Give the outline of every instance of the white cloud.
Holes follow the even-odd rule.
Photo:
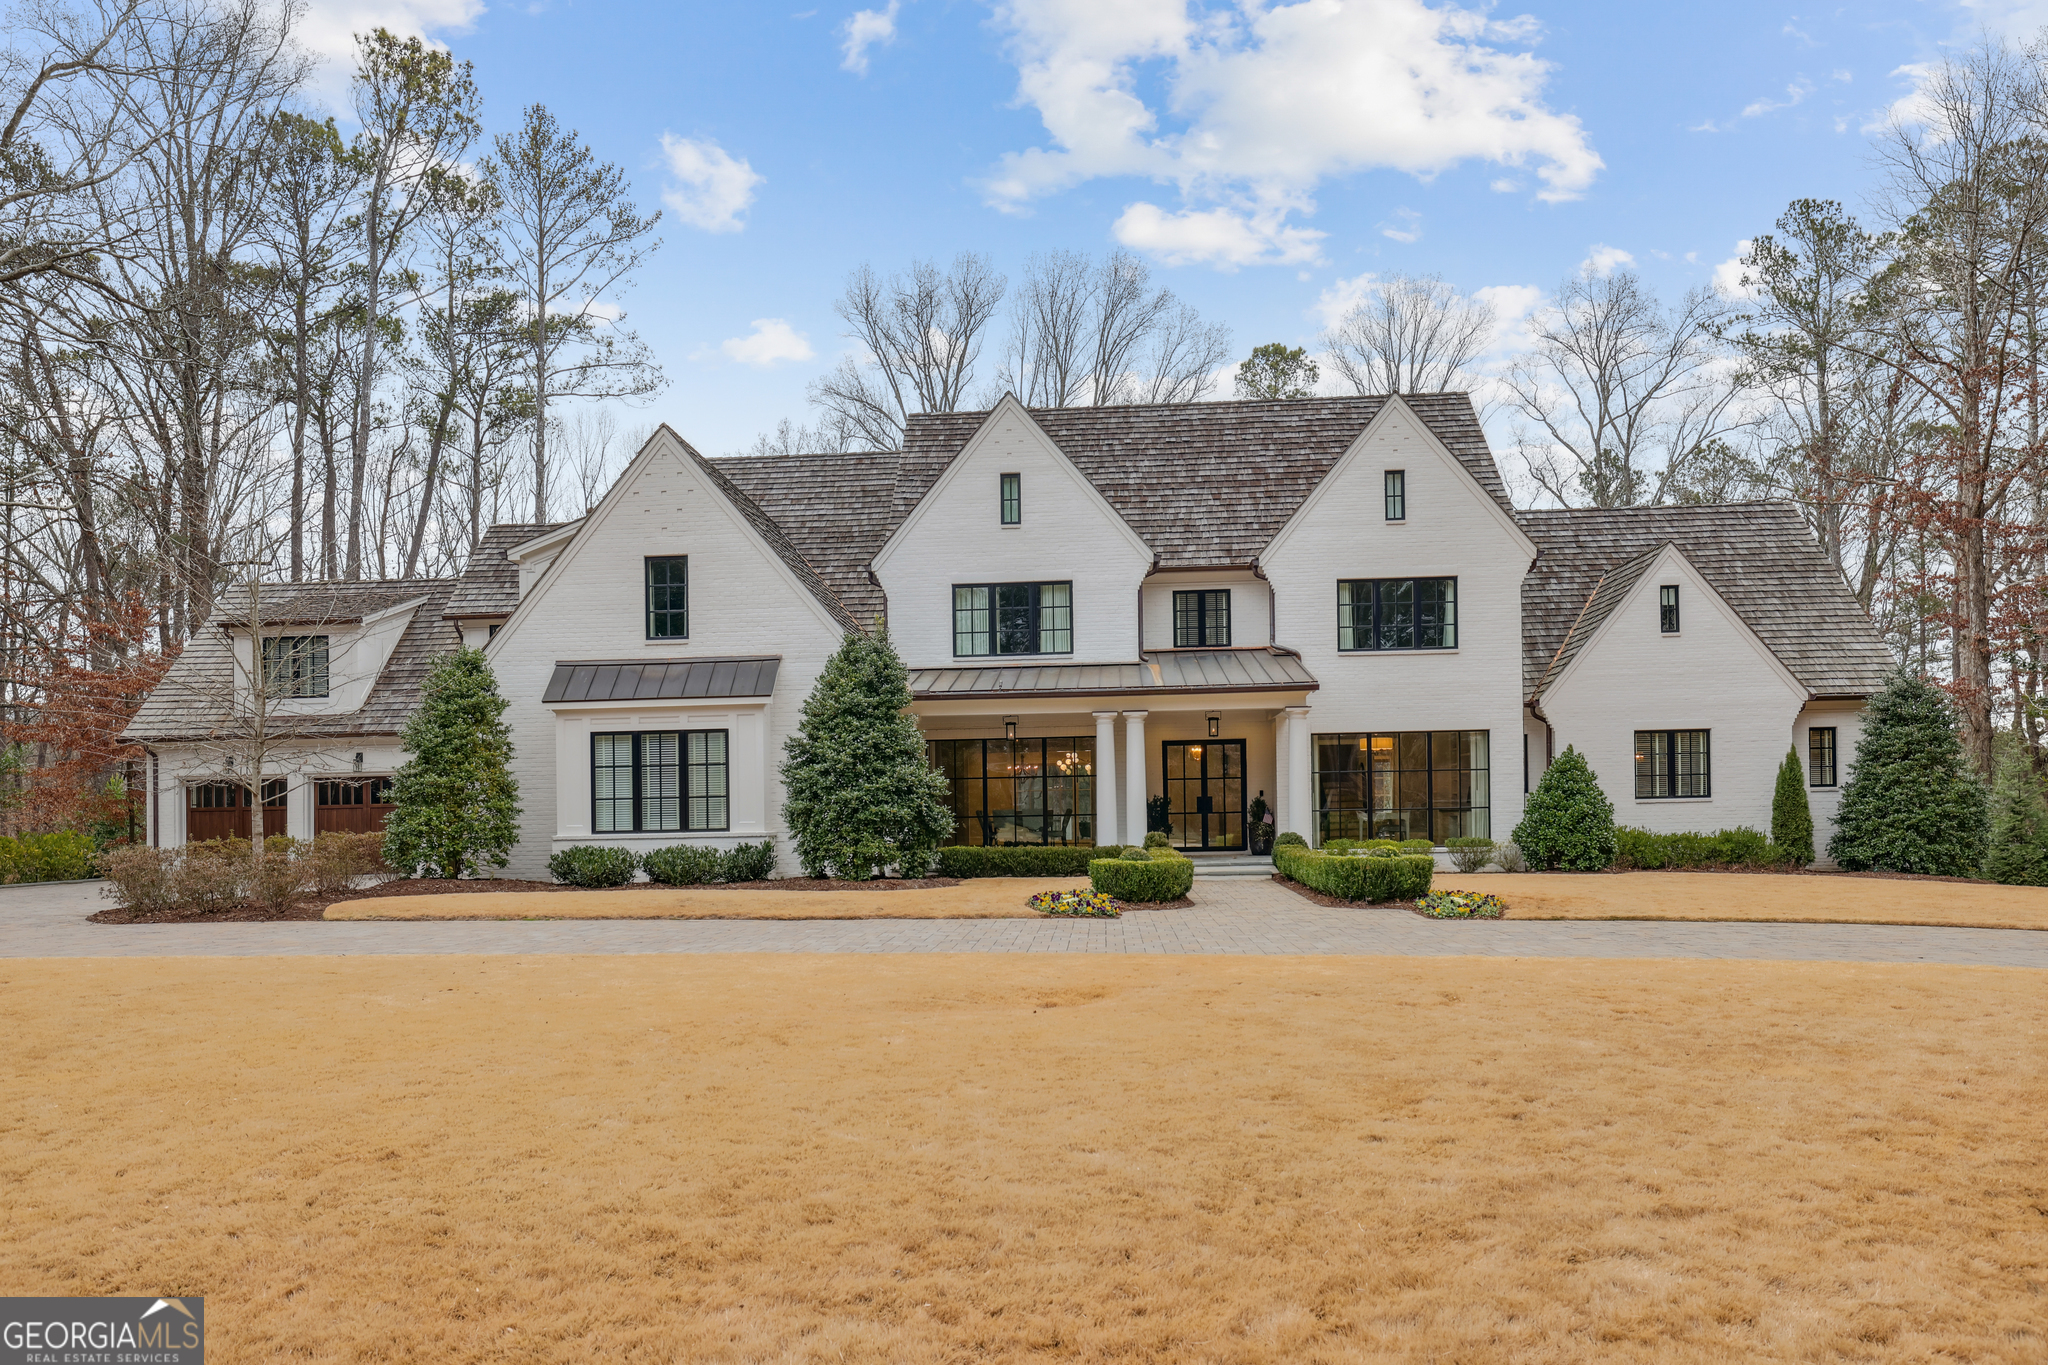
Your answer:
[[[1937,121],[1937,109],[1928,94],[1928,86],[1940,69],[1938,62],[1904,64],[1890,72],[1892,80],[1906,82],[1909,86],[1908,92],[1877,112],[1860,130],[1866,133],[1879,133],[1895,125],[1911,128],[1928,128]]]
[[[1502,177],[1491,181],[1489,187],[1493,191],[1499,193],[1511,193],[1517,191],[1520,187],[1520,182],[1511,177]]]
[[[1750,118],[1796,106],[1815,90],[1813,84],[1802,76],[1786,87],[1786,97],[1780,101],[1773,101],[1767,98],[1756,100],[1742,110],[1742,117]]]
[[[1155,207],[1145,226],[1179,223],[1181,235],[1256,222],[1256,235],[1278,242],[1287,216],[1313,212],[1312,192],[1324,178],[1389,168],[1425,179],[1472,160],[1533,171],[1543,200],[1575,199],[1604,166],[1578,118],[1549,109],[1542,100],[1551,64],[1503,45],[1528,42],[1534,31],[1527,20],[1496,24],[1481,11],[1414,0],[1366,0],[1209,8],[1178,0],[997,0],[996,15],[1019,71],[1018,102],[1036,108],[1049,135],[1046,145],[1004,155],[984,185],[990,202],[1008,211],[1098,177],[1137,175],[1177,186],[1188,210],[1171,218]],[[1300,260],[1300,245],[1265,249],[1256,260]],[[1248,263],[1240,251],[1202,254],[1199,259]]]
[[[1580,270],[1604,277],[1610,275],[1619,267],[1634,264],[1635,258],[1628,251],[1603,244],[1595,244],[1589,250],[1589,257],[1581,263]]]
[[[740,217],[753,200],[755,188],[765,181],[744,158],[734,158],[710,139],[679,138],[664,132],[660,141],[674,182],[663,192],[663,203],[684,223],[712,232],[738,232],[745,226]]]
[[[380,26],[402,36],[460,35],[468,32],[485,10],[483,0],[323,0],[308,7],[293,30],[294,38],[319,60],[313,76],[313,89],[339,114],[348,110],[348,87],[356,66],[356,34],[368,34]]]
[[[842,68],[864,77],[869,68],[868,48],[876,44],[886,46],[892,43],[896,34],[896,21],[901,0],[891,0],[885,10],[861,10],[854,13],[842,26],[843,44]]]
[[[725,340],[720,347],[728,357],[741,363],[766,368],[782,362],[810,360],[815,353],[806,336],[794,329],[782,318],[762,318],[753,320],[751,334]]]
[[[1534,343],[1528,326],[1546,298],[1545,290],[1533,285],[1502,285],[1484,287],[1474,292],[1474,297],[1491,306],[1496,314],[1495,330],[1487,348],[1489,354],[1498,357],[1510,356],[1528,350]]]
[[[1320,293],[1313,309],[1325,328],[1334,327],[1354,308],[1372,296],[1377,290],[1377,276],[1369,271],[1348,279],[1340,277]]]
[[[1744,286],[1743,279],[1745,268],[1740,257],[1749,253],[1753,245],[1752,239],[1744,239],[1736,244],[1734,256],[1716,265],[1713,271],[1713,282],[1717,290],[1730,298],[1754,298],[1756,293],[1754,288]]]
[[[1153,255],[1168,265],[1204,263],[1228,270],[1255,264],[1312,264],[1321,262],[1320,242],[1328,235],[1318,230],[1284,225],[1285,210],[1248,212],[1227,208],[1170,212],[1144,201],[1128,205],[1111,229],[1118,242]]]
[[[1412,244],[1422,237],[1420,213],[1404,207],[1396,209],[1393,216],[1397,221],[1395,225],[1381,224],[1382,236],[1406,244]]]

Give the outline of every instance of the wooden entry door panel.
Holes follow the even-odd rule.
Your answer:
[[[392,779],[388,776],[320,780],[315,783],[315,833],[340,832],[361,833],[381,831],[393,807],[390,797]]]

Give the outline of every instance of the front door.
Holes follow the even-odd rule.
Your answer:
[[[1163,766],[1169,814],[1168,836],[1173,845],[1185,851],[1243,849],[1245,826],[1245,741],[1164,741]]]

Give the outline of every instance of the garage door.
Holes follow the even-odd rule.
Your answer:
[[[389,776],[324,780],[316,782],[315,833],[332,831],[360,833],[382,830],[392,808],[391,797],[392,780]]]
[[[245,784],[233,782],[205,782],[188,785],[187,841],[198,841],[228,838],[248,838],[250,834],[250,792]],[[264,828],[266,836],[286,833],[286,779],[269,779],[264,782]]]

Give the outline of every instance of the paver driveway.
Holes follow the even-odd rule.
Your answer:
[[[0,957],[773,952],[1043,952],[1652,958],[1714,958],[1870,962],[1921,962],[2048,968],[2048,932],[1891,926],[1585,921],[1433,922],[1399,910],[1319,907],[1268,881],[1197,880],[1191,909],[1133,912],[1118,920],[613,921],[299,922],[107,927],[85,919],[104,904],[97,884],[0,887]]]

